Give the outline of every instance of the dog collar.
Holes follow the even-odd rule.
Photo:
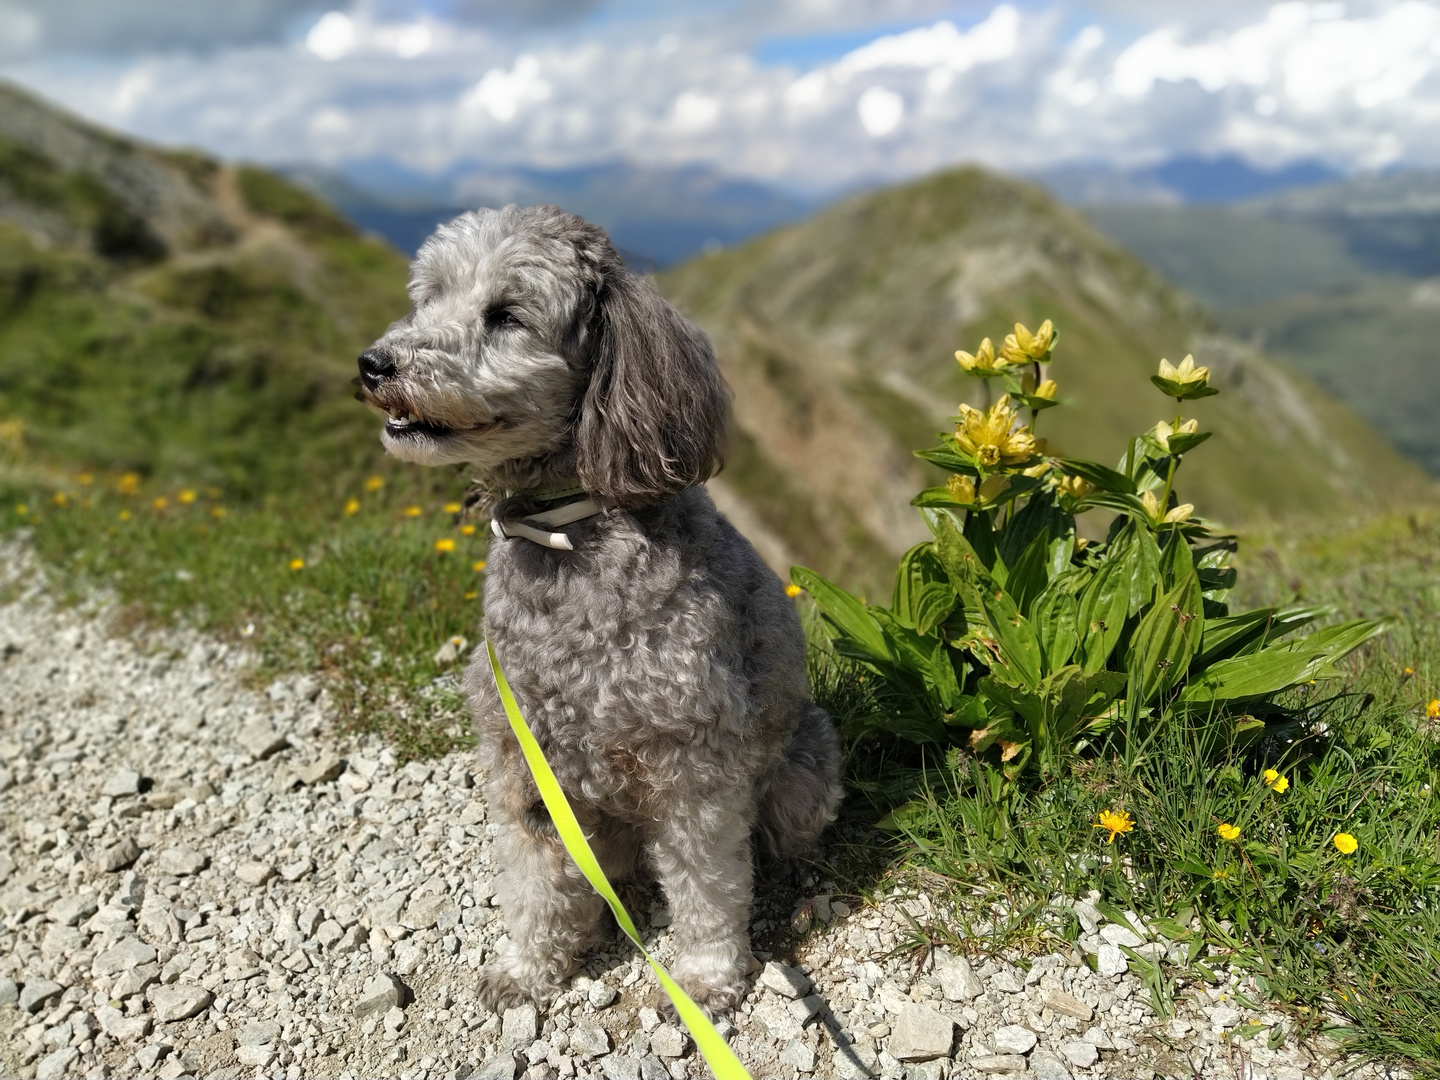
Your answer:
[[[581,499],[564,503],[546,510],[513,520],[503,520],[497,515],[492,518],[492,530],[495,536],[502,539],[520,537],[549,548],[560,550],[573,550],[573,544],[565,533],[553,530],[598,514],[601,508],[592,497],[587,495]],[[552,499],[574,492],[549,494]],[[583,494],[583,488],[577,491]]]

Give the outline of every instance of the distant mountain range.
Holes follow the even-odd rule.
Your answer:
[[[1072,164],[1035,172],[1029,175],[1067,203],[1082,205],[1139,205],[1228,204],[1340,180],[1342,175],[1321,162],[1302,161],[1271,169],[1257,167],[1234,154],[1211,157],[1181,156],[1147,167],[1124,169],[1101,163]]]

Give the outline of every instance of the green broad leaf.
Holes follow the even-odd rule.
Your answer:
[[[1034,411],[1038,412],[1061,404],[1059,400],[1020,393],[1016,393],[1011,396]]]
[[[1182,455],[1210,438],[1212,434],[1211,432],[1173,433],[1167,440],[1169,454],[1177,456]]]
[[[1179,703],[1190,705],[1227,700],[1241,700],[1267,697],[1306,680],[1315,657],[1310,654],[1276,646],[1256,653],[1215,662],[1196,678],[1192,678],[1177,699]]]
[[[1247,714],[1235,719],[1232,731],[1232,737],[1235,747],[1241,749],[1248,746],[1260,738],[1264,733],[1266,726],[1263,720]]]
[[[1201,640],[1204,623],[1198,576],[1190,566],[1177,583],[1142,618],[1131,641],[1128,668],[1127,700],[1137,704],[1149,702],[1175,685],[1184,678]]]
[[[1005,665],[1033,691],[1039,683],[1041,667],[1041,648],[1033,627],[1020,613],[1013,600],[1004,589],[993,586],[979,589],[979,597],[988,623],[998,641]]]
[[[882,830],[892,832],[903,832],[921,827],[929,816],[929,804],[923,800],[912,800],[892,810],[877,822],[876,827]]]
[[[1061,467],[1067,474],[1078,476],[1102,491],[1126,495],[1136,495],[1136,484],[1125,474],[1097,463],[1083,460],[1066,458],[1062,460]]]
[[[998,577],[1003,577],[1006,567],[999,560],[995,534],[990,512],[970,512],[964,524],[963,535],[986,571]]]
[[[1178,401],[1191,400],[1216,395],[1219,391],[1202,382],[1189,384],[1163,378],[1158,375],[1152,375],[1149,380],[1168,396],[1173,397]]]
[[[947,617],[955,605],[957,598],[946,572],[931,543],[926,542],[912,547],[901,559],[897,569],[891,609],[900,622],[916,629],[923,635],[928,635]]]
[[[923,508],[930,507],[955,507],[964,508],[964,504],[957,502],[946,486],[925,488],[910,501],[910,505]]]
[[[1103,669],[1120,638],[1128,614],[1130,591],[1130,569],[1127,563],[1133,544],[1133,535],[1122,533],[1106,554],[1095,574],[1079,594],[1077,617],[1079,644],[1077,652],[1086,673]]]
[[[1148,528],[1136,528],[1132,525],[1134,544],[1129,562],[1130,574],[1130,589],[1127,616],[1138,614],[1150,605],[1158,592],[1164,587],[1160,564],[1160,551],[1154,535]]]
[[[919,746],[945,746],[950,740],[949,734],[943,723],[935,717],[914,711],[891,713],[876,713],[851,719],[846,724],[847,733],[858,737],[872,734],[889,738],[897,738]]]
[[[885,633],[869,607],[842,588],[830,582],[811,570],[801,567],[792,567],[791,580],[807,592],[822,614],[843,636],[843,641],[851,647],[850,655],[855,658],[874,662],[889,663],[894,661]]]
[[[1214,872],[1210,867],[1196,861],[1187,859],[1181,859],[1174,863],[1177,868],[1186,873],[1208,880],[1213,878]]]
[[[945,643],[937,641],[930,655],[928,664],[922,673],[928,688],[933,692],[942,708],[942,713],[947,717],[961,706],[966,699],[964,695],[952,661],[951,651]]]
[[[970,748],[977,754],[983,753],[997,743],[1004,743],[1015,747],[1029,738],[1026,730],[1017,724],[1014,716],[992,716],[986,727],[973,730],[970,737]]]
[[[914,456],[932,463],[953,472],[974,477],[979,476],[979,471],[972,458],[949,444],[938,447],[914,452]]]
[[[1172,531],[1166,541],[1161,554],[1161,578],[1164,589],[1171,589],[1184,576],[1194,571],[1194,560],[1191,548],[1185,538],[1176,531]]]
[[[1049,577],[1052,579],[1070,570],[1074,559],[1076,538],[1073,515],[1057,509],[1053,513],[1053,519],[1058,522],[1062,532],[1057,534],[1052,531],[1048,555]]]
[[[1333,663],[1384,632],[1390,627],[1386,620],[1358,620],[1325,628],[1316,632],[1292,647],[1304,651],[1323,651],[1326,664]]]
[[[1086,673],[1077,665],[1067,665],[1048,676],[1040,686],[1040,696],[1043,704],[1046,729],[1059,746],[1067,747],[1101,716],[1125,685],[1125,677],[1123,673],[1106,671]]]
[[[1032,602],[1048,587],[1049,537],[1048,531],[1042,530],[1018,558],[1011,569],[1006,582],[1006,590],[1013,599],[1020,614],[1028,616]]]
[[[1089,571],[1078,569],[1057,576],[1031,606],[1029,617],[1040,640],[1045,666],[1053,671],[1068,663],[1079,642],[1078,619],[1079,605],[1073,591],[1093,576]]]
[[[1058,530],[1052,530],[1053,495],[1048,491],[1041,491],[1013,516],[1000,534],[998,542],[999,554],[1007,568],[1014,568],[1020,559],[1037,537],[1043,534],[1055,535]]]
[[[984,728],[989,722],[990,717],[983,700],[978,696],[966,696],[953,712],[948,712],[943,719],[948,726],[972,729]]]
[[[1152,919],[1150,925],[1169,941],[1176,942],[1191,937],[1191,931],[1174,920],[1166,917]]]
[[[1125,515],[1134,520],[1144,522],[1149,520],[1143,504],[1136,495],[1101,491],[1092,493],[1077,501],[1075,508],[1077,513],[1094,508],[1108,509]]]
[[[911,617],[915,624],[915,629],[923,635],[930,636],[946,621],[956,606],[958,598],[954,588],[947,583],[926,582],[911,598]]]
[[[1207,619],[1200,649],[1192,663],[1192,671],[1199,673],[1214,662],[1238,655],[1249,641],[1261,638],[1276,612],[1275,608],[1263,608],[1236,615],[1213,619]]]

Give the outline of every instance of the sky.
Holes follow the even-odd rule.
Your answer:
[[[919,0],[283,0],[0,0],[0,73],[96,121],[148,139],[271,164],[345,169],[368,161],[444,178],[478,167],[561,169],[621,160],[644,168],[694,165],[811,193],[906,178],[964,160],[1024,173],[1084,162],[1137,168],[1180,156],[1238,155],[1263,169],[1313,159],[1347,174],[1399,166],[1440,167],[1440,0],[1254,3],[1133,0],[974,2]]]

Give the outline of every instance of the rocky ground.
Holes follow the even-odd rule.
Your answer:
[[[112,633],[104,604],[63,610],[50,601],[39,571],[21,548],[0,548],[0,915],[0,1074],[9,1077],[506,1077],[654,1080],[708,1075],[685,1034],[664,1019],[654,981],[627,943],[596,951],[555,1004],[491,1013],[474,1005],[470,989],[504,929],[491,901],[493,834],[469,754],[403,765],[376,740],[336,738],[326,723],[327,693],[305,676],[249,690],[244,652],[183,631],[133,638]],[[757,908],[755,990],[723,1030],[756,1077],[1226,1077],[1283,1080],[1339,1076],[1332,1047],[1270,1040],[1282,1016],[1246,1005],[1255,991],[1235,973],[1220,987],[1182,994],[1177,1018],[1161,1023],[1119,948],[1166,949],[1079,902],[1080,948],[1028,958],[893,954],[911,920],[932,918],[928,897],[896,895],[870,907],[816,879]],[[666,958],[665,913],[654,896],[636,920]]]

